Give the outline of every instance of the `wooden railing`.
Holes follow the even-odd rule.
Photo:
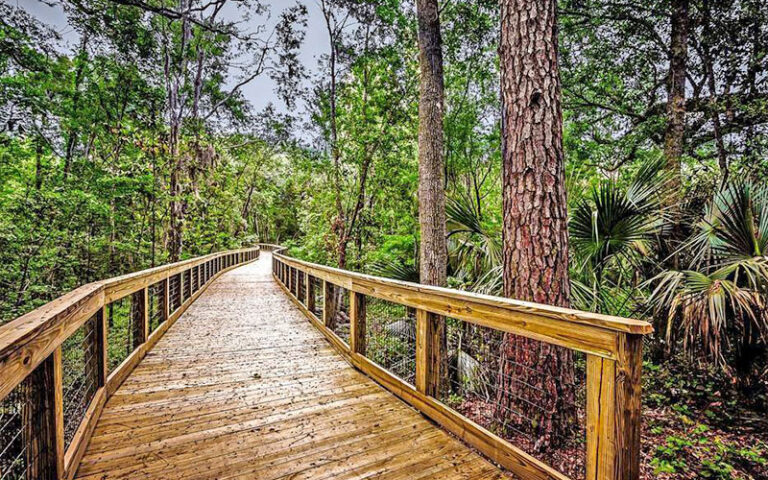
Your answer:
[[[11,322],[0,327],[0,479],[49,480],[72,479],[105,403],[149,350],[216,277],[228,270],[259,258],[259,248],[252,248],[213,254],[85,285]]]
[[[345,271],[289,258],[277,245],[261,245],[262,249],[273,250],[272,271],[276,280],[310,320],[352,365],[514,474],[526,479],[571,479],[545,459],[535,444],[524,450],[515,439],[526,440],[521,423],[518,434],[513,423],[501,425],[488,411],[499,407],[499,399],[512,393],[503,390],[503,349],[517,339],[531,339],[568,350],[580,366],[575,369],[584,379],[571,382],[583,407],[583,413],[574,417],[582,426],[583,440],[570,443],[583,451],[582,466],[572,469],[588,480],[636,480],[639,476],[642,340],[653,328],[645,322],[409,283]],[[524,390],[541,402],[544,393],[529,386]],[[541,406],[531,399],[519,398],[520,402],[529,402],[528,411]],[[534,415],[517,412],[524,419]],[[576,456],[572,448],[565,456]]]

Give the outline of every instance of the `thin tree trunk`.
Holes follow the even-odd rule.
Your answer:
[[[419,200],[420,246],[420,281],[425,284],[441,286],[445,286],[447,271],[446,219],[445,208],[444,171],[444,139],[443,128],[444,106],[444,91],[442,45],[439,17],[438,0],[417,0],[418,32],[420,71],[419,130],[418,139],[419,165],[419,183],[418,196]]]
[[[338,266],[343,269],[346,267],[346,222],[341,197],[342,193],[341,180],[341,156],[338,144],[337,108],[336,104],[337,96],[337,51],[340,31],[331,7],[325,0],[321,0],[321,6],[325,20],[330,45],[329,52],[329,71],[330,81],[329,102],[330,144],[331,154],[334,168],[333,175],[335,191],[335,197],[336,215],[332,227],[338,242],[337,248]]]
[[[667,123],[664,144],[664,152],[667,170],[671,173],[669,184],[669,193],[670,205],[676,205],[681,197],[681,158],[684,146],[685,114],[685,87],[688,51],[687,44],[689,25],[689,0],[672,0],[670,50],[670,64],[667,82]]]
[[[558,66],[556,0],[501,0],[501,40],[499,49],[501,76],[503,185],[503,279],[505,296],[563,307],[569,306],[567,207],[562,136],[561,89]],[[574,367],[571,352],[563,348],[509,335],[505,338],[499,372],[496,417],[501,425],[514,425],[517,430],[525,429],[537,438],[536,449],[542,449],[557,445],[568,438],[574,417],[573,400]],[[510,415],[518,411],[522,416]]]

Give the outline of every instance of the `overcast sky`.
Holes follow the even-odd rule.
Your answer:
[[[317,0],[300,0],[307,6],[309,13],[307,34],[300,58],[308,70],[310,74],[317,70],[319,56],[325,53],[328,49],[328,40],[321,11]],[[51,6],[39,0],[5,0],[11,4],[16,4],[57,30],[63,38],[62,50],[70,51],[78,42],[78,35],[67,23],[62,7],[58,5]],[[274,82],[267,76],[262,76],[242,88],[242,92],[251,103],[256,111],[260,110],[271,102],[281,111],[285,111],[285,107],[281,100],[274,94]],[[274,25],[283,9],[289,5],[293,5],[295,1],[279,0],[263,0],[266,4],[270,5],[270,28]],[[236,8],[232,8],[225,13],[231,18],[239,16]],[[251,19],[254,27],[263,24],[263,17]],[[233,78],[230,82],[235,83],[237,79]]]

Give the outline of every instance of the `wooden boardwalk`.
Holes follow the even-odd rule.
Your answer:
[[[264,251],[260,260],[221,275],[184,313],[107,402],[75,478],[84,479],[292,479],[492,479],[507,478],[497,468],[345,362],[293,304],[270,276],[271,255]]]

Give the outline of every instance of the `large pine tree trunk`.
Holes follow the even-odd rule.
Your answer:
[[[440,29],[438,4],[437,0],[417,0],[418,32],[420,71],[419,130],[418,141],[419,163],[419,218],[421,239],[420,244],[420,281],[425,284],[444,286],[446,281],[447,261],[444,162],[444,137],[443,132],[444,98],[442,45]]]
[[[563,307],[569,306],[567,209],[562,134],[561,88],[558,68],[556,0],[501,0],[501,39],[499,48],[501,76],[503,184],[503,279],[505,296]],[[538,449],[554,446],[567,438],[574,418],[572,389],[574,370],[571,352],[562,348],[510,335],[505,339],[498,381],[496,420],[536,436]]]
[[[681,175],[681,158],[684,146],[685,114],[685,87],[688,55],[687,42],[689,26],[689,0],[671,0],[671,9],[670,66],[667,81],[667,124],[665,134],[664,151],[666,166],[670,173],[669,189],[671,206],[675,204],[680,197]]]

